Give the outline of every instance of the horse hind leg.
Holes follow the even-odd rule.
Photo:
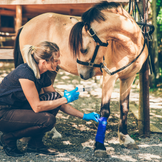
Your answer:
[[[129,109],[129,98],[131,87],[131,85],[133,81],[135,76],[129,78],[128,79],[120,80],[120,115],[119,132],[118,131],[119,141],[122,146],[123,145],[128,148],[134,149],[138,149],[138,147],[135,143],[134,139],[133,139],[128,135],[127,128],[127,116]]]

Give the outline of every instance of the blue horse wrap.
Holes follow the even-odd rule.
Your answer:
[[[98,131],[97,129],[96,139],[95,137],[96,142],[104,143],[105,135],[106,128],[107,122],[107,118],[105,117],[101,117],[99,120]]]

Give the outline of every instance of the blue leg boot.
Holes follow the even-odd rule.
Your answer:
[[[107,119],[106,117],[102,117],[99,119],[99,123],[97,132],[95,140],[96,140],[94,151],[95,151],[95,156],[98,157],[107,157],[106,149],[104,145],[105,133],[106,131]]]

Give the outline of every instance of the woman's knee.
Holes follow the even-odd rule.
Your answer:
[[[43,127],[44,127],[48,130],[51,130],[54,126],[56,122],[56,117],[53,115],[49,113],[45,113]]]

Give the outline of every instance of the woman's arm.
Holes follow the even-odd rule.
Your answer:
[[[62,104],[60,110],[69,115],[71,115],[82,119],[83,117],[83,115],[85,114],[80,111],[71,106],[72,105],[67,104],[63,104],[63,106]]]
[[[39,96],[39,95],[35,86],[35,83],[33,81],[26,79],[19,79],[19,81],[20,83],[25,96],[34,112],[38,113],[38,112],[51,110],[56,108],[62,105],[63,104],[67,103],[67,99],[64,97],[60,98],[56,100],[44,101],[40,101]],[[52,91],[52,86],[51,86],[47,88],[45,89],[51,91]]]
[[[54,109],[60,106],[62,107],[59,109],[66,113],[73,116],[89,121],[89,120],[93,120],[98,122],[99,115],[96,113],[83,114],[82,112],[76,109],[70,105],[64,103],[67,103],[67,99],[64,97],[55,100],[45,101],[40,101],[39,96],[39,95],[35,86],[35,83],[33,81],[26,79],[19,79],[19,81],[21,85],[23,91],[31,107],[35,113],[41,112],[42,111],[46,111]],[[52,87],[49,87],[45,90],[52,90]]]

